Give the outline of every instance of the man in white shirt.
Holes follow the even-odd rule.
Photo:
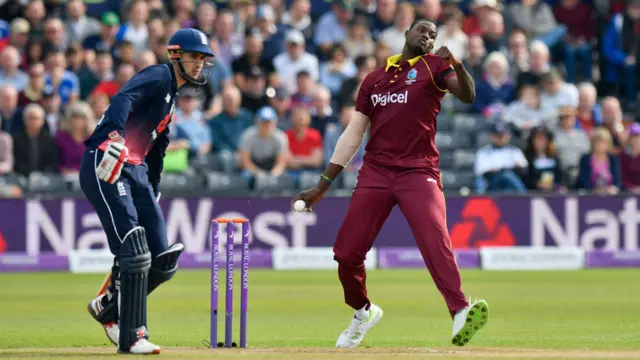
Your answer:
[[[300,71],[305,71],[309,73],[314,82],[317,82],[319,78],[319,67],[317,57],[305,51],[305,40],[303,35],[300,31],[293,29],[288,32],[286,36],[286,51],[280,54],[273,59],[273,64],[279,76],[282,85],[286,88],[288,92],[292,94],[298,92],[296,79],[297,75]]]
[[[382,32],[380,39],[390,46],[393,54],[398,54],[402,53],[405,40],[405,33],[409,28],[415,17],[415,7],[410,3],[400,3],[396,9],[394,26]]]
[[[579,93],[577,87],[572,84],[564,82],[559,72],[555,69],[552,69],[541,77],[541,84],[543,91],[541,95],[541,103],[543,107],[551,108],[557,111],[562,106],[569,106],[574,108],[578,108],[579,98]]]
[[[66,33],[70,42],[76,42],[81,43],[89,36],[97,34],[100,32],[101,28],[100,22],[98,20],[86,16],[86,6],[82,0],[71,0],[67,2],[67,14],[68,18],[66,21]]]
[[[528,163],[521,149],[509,144],[510,137],[510,133],[507,127],[501,122],[497,122],[491,130],[492,134],[492,144],[485,145],[477,151],[474,167],[474,172],[477,178],[476,183],[477,191],[481,193],[488,192],[511,192],[524,193],[528,190],[517,172],[527,169]]]

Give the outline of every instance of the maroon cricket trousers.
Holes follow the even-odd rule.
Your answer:
[[[445,199],[434,172],[427,169],[415,169],[396,171],[370,164],[366,162],[360,171],[347,214],[338,233],[334,249],[334,258],[339,264],[339,277],[344,289],[345,302],[354,309],[368,308],[370,304],[366,288],[366,273],[364,262],[367,253],[371,248],[380,230],[393,208],[397,205],[408,221],[424,261],[438,289],[444,298],[451,315],[468,305],[461,288],[461,279],[452,249],[446,223]]]

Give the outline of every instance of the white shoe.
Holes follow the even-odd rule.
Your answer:
[[[383,312],[381,308],[374,304],[371,304],[369,311],[369,317],[365,320],[361,320],[354,316],[349,327],[339,336],[336,345],[337,348],[354,348],[358,346],[366,334],[383,316]]]
[[[114,345],[118,346],[119,338],[119,325],[115,322],[110,322],[106,323],[101,323],[107,337]],[[88,306],[88,311],[96,321],[100,322],[98,319],[99,314],[103,311],[102,300],[105,295],[104,294],[97,297],[90,302]]]
[[[477,300],[455,314],[453,321],[452,344],[459,346],[464,346],[470,341],[477,331],[484,327],[488,321],[489,309],[487,302],[484,300]]]
[[[128,352],[124,352],[118,351],[118,353],[143,354],[160,354],[161,350],[159,346],[154,344],[150,342],[145,338],[141,338],[134,343],[130,348]]]

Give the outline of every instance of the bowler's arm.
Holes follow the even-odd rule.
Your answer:
[[[464,103],[469,104],[473,103],[476,95],[475,90],[475,83],[472,77],[461,62],[459,62],[452,66],[455,72],[455,76],[451,76],[447,81],[447,89],[454,95]]]

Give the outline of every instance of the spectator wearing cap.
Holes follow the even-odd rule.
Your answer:
[[[99,34],[88,36],[83,43],[83,48],[88,50],[112,52],[115,47],[118,40],[121,39],[120,28],[120,17],[114,12],[109,11],[102,14],[101,19],[101,26]]]
[[[22,18],[16,18],[11,21],[10,30],[9,36],[4,38],[0,40],[0,51],[4,50],[4,48],[8,46],[12,46],[16,48],[21,53],[24,51],[29,39],[30,26],[28,21]]]
[[[542,76],[551,70],[550,63],[550,55],[548,47],[542,42],[534,39],[529,46],[529,58],[528,71],[523,71],[519,73],[517,80],[517,87],[519,88],[525,84],[532,84],[538,86],[540,85],[540,81]]]
[[[596,40],[597,15],[595,9],[591,6],[579,0],[561,0],[553,10],[556,20],[561,24],[567,27],[567,35],[563,44],[564,55],[563,59],[566,67],[567,75],[567,80],[572,83],[577,83],[577,73],[576,58],[580,61],[583,81],[591,81],[592,73],[592,45]]]
[[[332,156],[340,137],[350,122],[355,112],[355,102],[349,102],[342,105],[340,112],[340,117],[339,122],[327,124],[325,132],[323,135],[323,146],[324,154],[323,159],[326,167]],[[349,164],[345,167],[344,172],[357,172],[362,165],[365,152],[365,148],[367,142],[365,137],[360,145]]]
[[[253,114],[249,111],[241,107],[241,94],[239,89],[233,85],[224,89],[222,96],[222,112],[206,122],[212,138],[213,151],[222,165],[225,172],[231,172],[236,168],[239,146],[239,141],[245,130],[252,126],[253,120]]]
[[[130,41],[135,47],[137,54],[147,48],[148,34],[147,21],[149,17],[149,10],[147,2],[143,0],[135,0],[128,5],[128,21],[122,25],[120,31],[122,35],[122,39]]]
[[[319,80],[319,66],[318,59],[313,55],[305,51],[304,46],[305,41],[302,33],[296,30],[290,30],[287,34],[286,40],[287,44],[287,50],[274,58],[273,63],[279,77],[281,85],[285,87],[289,93],[294,93],[298,91],[296,82],[297,74],[301,71],[306,71],[314,82]]]
[[[483,69],[483,64],[487,55],[486,49],[484,45],[484,39],[479,35],[471,35],[468,42],[467,57],[463,62],[466,68],[476,83],[480,81],[483,77],[484,70]]]
[[[422,0],[418,1],[417,10],[417,17],[427,20],[435,24],[439,24],[442,13],[442,9],[441,5],[440,0]]]
[[[58,152],[58,171],[62,174],[74,174],[79,172],[82,158],[85,148],[84,142],[94,131],[96,124],[96,117],[88,104],[81,102],[76,102],[68,107],[65,116],[60,123],[59,131],[56,134],[55,141]]]
[[[373,54],[375,48],[375,44],[372,38],[367,19],[361,15],[354,15],[350,23],[349,29],[345,40],[343,44],[349,58],[353,60],[360,56]]]
[[[319,131],[310,127],[311,121],[311,117],[307,109],[303,108],[297,108],[292,111],[291,117],[292,127],[286,133],[289,145],[289,154],[287,166],[288,170],[298,171],[301,170],[319,170],[323,163],[323,159],[322,136]]]
[[[454,57],[459,60],[464,60],[467,58],[468,36],[462,31],[461,27],[464,16],[460,10],[456,9],[443,17],[443,24],[438,29],[438,35],[435,42],[434,47],[439,48],[445,46],[449,49]]]
[[[0,130],[0,175],[4,175],[12,172],[14,167],[13,148],[13,140],[10,134],[2,130]],[[0,129],[2,128],[2,120],[0,117]]]
[[[271,91],[267,91],[268,95],[270,99],[269,104],[276,112],[279,120],[277,125],[279,129],[285,131],[289,129],[291,125],[290,119],[291,101],[292,103],[291,97],[287,90],[283,87],[279,86]]]
[[[331,11],[326,13],[319,19],[315,29],[314,43],[318,48],[318,53],[323,58],[328,58],[333,45],[343,42],[346,38],[349,22],[353,15],[353,10],[348,0],[337,0],[333,2]]]
[[[72,43],[82,43],[87,37],[98,34],[101,28],[99,20],[86,16],[86,6],[82,0],[69,0],[66,5],[66,12],[67,18],[65,22],[67,38]]]
[[[470,7],[471,14],[465,18],[462,29],[468,36],[477,35],[483,36],[484,32],[484,23],[489,13],[495,12],[502,13],[502,5],[496,0],[473,0]]]
[[[55,173],[58,169],[58,153],[55,142],[50,132],[44,128],[45,122],[45,113],[43,109],[40,105],[34,103],[26,106],[23,113],[23,119],[24,125],[23,129],[13,135],[14,167],[15,172],[22,175],[27,176],[34,172],[45,173]]]
[[[577,125],[585,130],[589,134],[594,127],[600,125],[602,122],[602,114],[601,107],[597,102],[597,91],[594,85],[588,82],[578,83],[578,87]]]
[[[622,187],[621,170],[620,160],[617,156],[611,153],[612,145],[612,139],[610,134],[607,129],[601,128],[596,128],[591,135],[591,152],[583,155],[580,160],[578,179],[577,178],[576,189],[580,189],[589,190],[602,195],[610,195],[617,194]]]
[[[234,33],[234,27],[233,14],[227,10],[222,10],[219,14],[216,20],[216,34],[215,38],[217,41],[218,52],[216,53],[216,59],[230,69],[233,60],[239,57],[244,50],[244,38]]]
[[[259,33],[262,37],[263,44],[262,57],[268,61],[273,62],[277,55],[281,53],[285,50],[285,28],[281,29],[276,26],[277,19],[273,9],[269,4],[262,4],[257,8],[256,19],[256,26],[250,31]],[[300,32],[304,43],[304,35]]]
[[[245,77],[246,81],[244,89],[242,91],[242,99],[241,106],[253,113],[257,112],[261,107],[267,106],[269,102],[269,98],[266,93],[266,82],[265,75],[260,67],[256,66],[255,65]]]
[[[383,41],[389,45],[393,54],[398,54],[402,53],[405,41],[405,34],[415,19],[415,8],[413,4],[406,2],[402,2],[397,6],[394,18],[394,25],[382,32],[379,38],[379,41]],[[457,55],[456,58],[461,59]]]
[[[341,91],[338,98],[338,102],[341,104],[351,103],[356,101],[357,94],[361,84],[367,75],[376,69],[376,61],[374,57],[369,55],[363,55],[356,58],[354,63],[357,71],[354,77],[348,79],[343,82]]]
[[[318,86],[313,94],[312,107],[310,108],[311,120],[311,127],[319,131],[323,137],[327,126],[330,124],[338,122],[338,120],[334,114],[332,106],[332,98],[330,90],[323,86]]]
[[[623,189],[637,194],[640,193],[640,124],[635,123],[630,126],[629,133],[629,145],[626,151],[621,152],[620,157],[621,168],[622,186]]]
[[[510,22],[509,29],[516,28],[524,30],[529,38],[540,40],[551,49],[560,43],[564,38],[567,33],[567,28],[563,25],[559,25],[556,20],[551,7],[547,3],[537,0],[522,0],[511,3],[507,8],[505,15]]]
[[[264,107],[259,110],[256,115],[256,124],[248,129],[242,134],[239,147],[240,151],[242,168],[245,175],[252,176],[281,176],[284,172],[288,163],[289,147],[287,136],[283,131],[277,128],[278,119],[275,110],[270,107]]]
[[[293,0],[288,11],[284,12],[280,18],[280,22],[287,30],[294,29],[300,31],[304,36],[308,45],[312,43],[312,39],[314,27],[310,16],[311,4],[310,0]],[[307,48],[308,52],[314,50]]]
[[[93,89],[92,94],[101,92],[107,94],[109,98],[113,98],[117,93],[135,74],[135,67],[131,64],[123,63],[118,66],[115,78],[101,82]]]
[[[217,11],[216,7],[212,2],[208,1],[202,1],[198,4],[195,16],[196,16],[196,20],[193,27],[201,31],[209,37],[215,36],[215,23],[217,15]]]
[[[541,84],[543,91],[541,97],[541,101],[545,107],[556,109],[563,105],[567,105],[577,109],[579,101],[579,96],[577,87],[575,85],[565,82],[562,78],[560,74],[556,69],[553,69],[541,77]]]
[[[492,192],[510,192],[525,193],[527,189],[521,178],[520,174],[527,170],[528,163],[523,153],[519,148],[509,144],[511,134],[506,126],[501,122],[496,122],[491,129],[492,143],[484,146],[477,151],[474,167],[474,172],[476,176],[476,188],[479,193]]]
[[[555,190],[562,186],[563,182],[563,175],[559,159],[553,141],[553,135],[549,130],[544,127],[535,127],[531,131],[527,140],[527,144],[524,152],[528,165],[528,170],[523,178],[528,190],[547,192]]]
[[[69,42],[65,33],[65,27],[62,21],[58,18],[50,18],[45,21],[44,27],[45,49],[46,53],[51,50],[59,51],[65,51],[69,43]]]
[[[79,98],[80,90],[79,80],[76,74],[67,70],[66,58],[64,54],[61,50],[52,50],[47,53],[46,60],[47,76],[46,74],[45,82],[46,86],[50,86],[58,92],[63,106],[74,101]]]
[[[5,84],[0,87],[0,117],[2,120],[2,130],[12,134],[23,129],[23,125],[22,115],[18,104],[18,92],[14,86],[10,84]]]
[[[638,78],[637,61],[640,55],[640,48],[637,41],[640,35],[638,29],[640,26],[640,0],[629,0],[624,11],[613,16],[601,40],[602,52],[606,61],[604,69],[603,78],[607,87],[614,88],[623,85],[624,92],[626,96],[622,107],[636,108],[637,96],[637,82]]]
[[[589,138],[586,132],[582,129],[576,127],[576,109],[568,106],[562,106],[558,111],[558,125],[554,132],[554,139],[557,151],[565,178],[565,184],[569,187],[573,188],[577,177],[580,158],[583,154],[589,151],[590,147]]]
[[[613,145],[613,152],[617,154],[622,151],[628,140],[628,135],[625,129],[625,124],[621,105],[618,99],[614,97],[606,97],[602,99],[600,107],[602,119],[600,126],[602,126],[609,130],[612,137]]]
[[[397,5],[397,0],[377,0],[377,7],[375,13],[372,17],[371,22],[371,34],[374,40],[378,40],[382,32],[394,25],[395,16]]]
[[[312,96],[315,90],[317,85],[311,78],[309,73],[305,71],[300,71],[297,75],[297,87],[298,91],[292,95],[291,108],[293,109],[298,107],[302,107],[308,109],[312,107]]]
[[[45,69],[44,64],[38,63],[30,66],[28,73],[28,82],[24,89],[19,93],[18,100],[18,107],[24,107],[30,103],[39,103],[42,99],[45,86]]]
[[[192,88],[187,88],[179,93],[177,108],[174,115],[175,127],[176,133],[174,138],[187,140],[189,143],[188,153],[190,158],[203,156],[209,153],[212,147],[212,137],[207,125],[204,120],[204,115],[200,108],[198,99],[196,89]]]
[[[345,48],[340,44],[335,44],[332,50],[330,60],[320,65],[320,83],[328,88],[331,92],[333,96],[337,97],[341,92],[343,83],[356,75],[357,70],[351,59],[347,57]]]
[[[515,96],[515,86],[508,76],[509,72],[508,62],[504,54],[497,52],[492,52],[487,57],[484,63],[485,74],[483,79],[477,84],[476,89],[477,96],[472,105],[473,110],[490,117],[501,112],[503,108],[514,100]]]
[[[20,63],[20,55],[17,49],[12,46],[6,46],[0,55],[0,84],[12,84],[18,91],[22,91],[28,83],[28,77],[24,72],[19,69]]]
[[[245,90],[246,75],[253,72],[255,67],[258,67],[260,70],[266,77],[270,86],[276,83],[277,77],[272,61],[269,60],[262,56],[264,50],[262,37],[258,32],[253,32],[248,34],[245,40],[245,50],[243,55],[233,61],[232,68],[234,75],[234,82],[241,90]]]

